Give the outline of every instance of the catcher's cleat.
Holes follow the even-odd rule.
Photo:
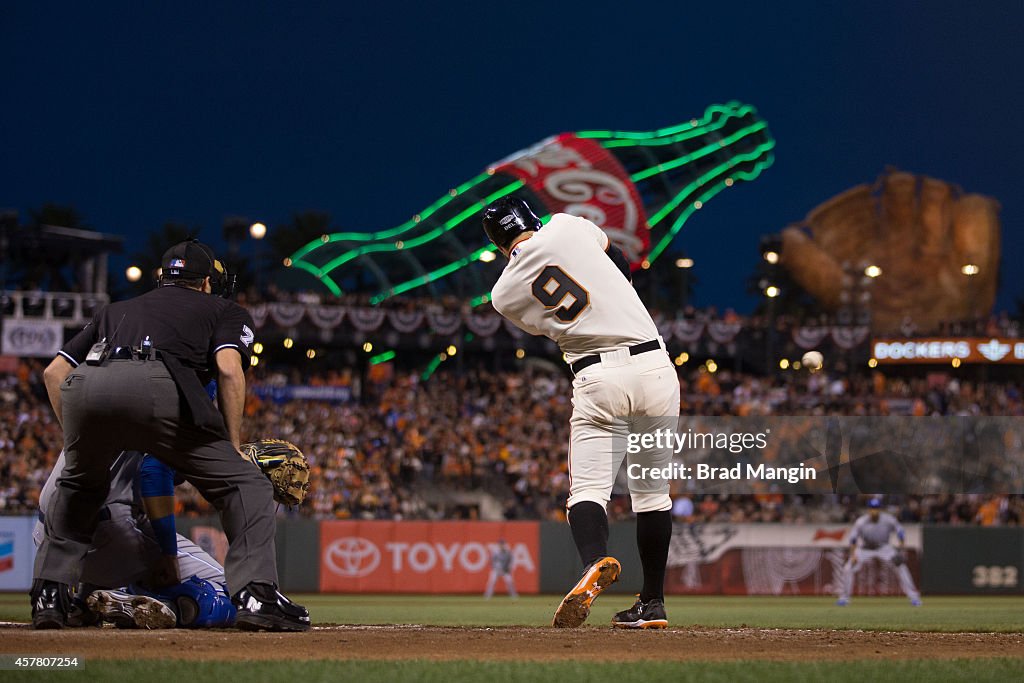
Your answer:
[[[67,624],[70,600],[70,588],[65,584],[49,581],[37,581],[30,595],[32,610],[32,624],[35,629],[63,629]]]
[[[165,629],[176,627],[177,617],[174,611],[166,604],[158,599],[143,595],[136,595],[116,590],[98,590],[89,595],[86,600],[88,607],[105,621],[112,623],[119,628]]]
[[[311,626],[309,614],[306,608],[291,601],[277,590],[276,586],[269,584],[252,582],[232,598],[238,610],[234,625],[239,629],[254,631],[264,630],[275,631],[308,631]]]
[[[644,603],[637,595],[637,600],[631,608],[616,613],[612,619],[613,626],[619,628],[644,629],[662,629],[667,627],[668,622],[663,599],[652,599]]]
[[[552,626],[558,628],[574,628],[582,625],[589,615],[592,603],[601,592],[617,580],[621,570],[620,564],[614,557],[605,557],[597,560],[584,570],[582,578],[577,583],[562,600],[554,615]]]

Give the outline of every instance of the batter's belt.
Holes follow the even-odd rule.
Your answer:
[[[570,369],[575,377],[586,368],[601,362],[601,357],[599,353],[581,358],[570,365]],[[661,343],[657,338],[628,347],[630,357],[657,350],[661,348]]]

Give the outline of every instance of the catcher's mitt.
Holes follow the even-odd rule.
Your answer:
[[[262,471],[272,484],[274,489],[274,498],[277,502],[291,506],[301,504],[310,487],[309,479],[310,469],[307,459],[298,447],[288,441],[277,439],[261,439],[263,440],[241,444],[241,452]]]

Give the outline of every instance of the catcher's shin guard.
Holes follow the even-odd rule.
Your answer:
[[[614,557],[604,557],[597,560],[585,569],[582,577],[563,599],[554,615],[552,626],[558,628],[574,628],[582,625],[589,615],[592,603],[601,592],[616,581],[621,571],[620,563]]]

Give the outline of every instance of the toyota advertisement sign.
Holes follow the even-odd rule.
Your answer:
[[[320,591],[337,593],[375,592],[422,593],[475,593],[484,591],[491,569],[491,557],[500,539],[506,540],[512,554],[512,573],[519,593],[537,593],[539,586],[539,525],[533,522],[440,522],[334,521],[320,524],[320,544],[321,556]]]

